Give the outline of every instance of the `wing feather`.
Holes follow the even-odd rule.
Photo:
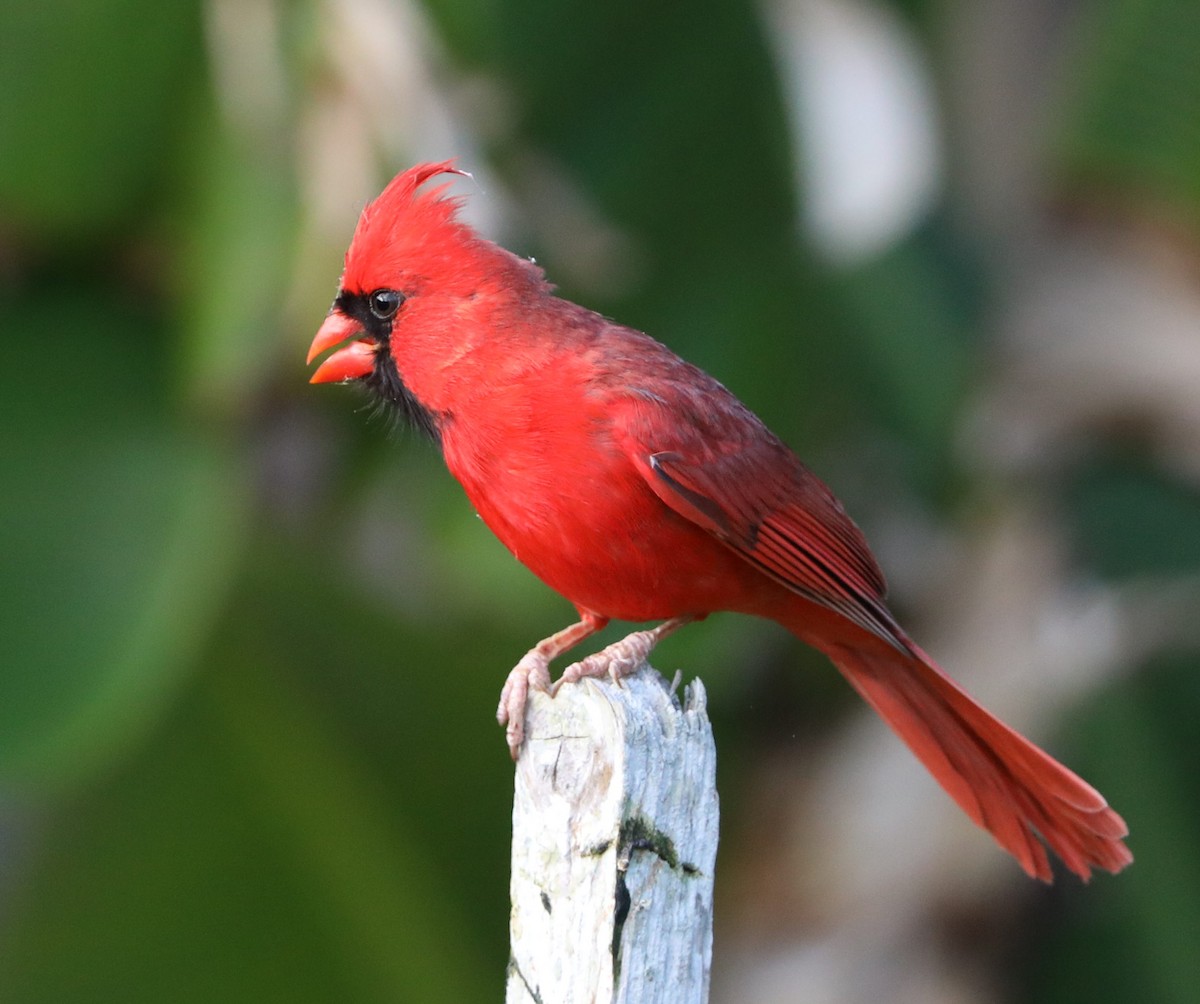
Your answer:
[[[597,391],[606,395],[607,430],[657,496],[674,511],[705,530],[784,586],[841,614],[907,652],[905,637],[883,604],[887,584],[863,536],[831,491],[750,411],[723,386],[645,335],[618,327],[607,329],[603,351],[597,350],[597,371],[609,375],[594,381]],[[628,360],[635,358],[641,381],[630,383]]]
[[[832,609],[900,648],[906,647],[883,601],[887,586],[862,534],[826,486],[780,443],[772,441],[766,456],[751,443],[746,450],[716,453],[709,451],[699,459],[690,460],[677,451],[661,451],[634,458],[653,490],[669,507],[714,535],[762,571],[795,592]]]

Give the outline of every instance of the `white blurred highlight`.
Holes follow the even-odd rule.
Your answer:
[[[786,97],[801,176],[799,180],[806,235],[830,261],[847,267],[879,253],[908,233],[929,210],[937,195],[941,174],[941,152],[932,87],[914,39],[893,12],[881,6],[855,0],[768,0],[764,10]]]

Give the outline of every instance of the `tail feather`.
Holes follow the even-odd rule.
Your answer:
[[[915,646],[910,654],[894,648],[829,645],[825,651],[859,693],[873,706],[970,818],[1016,858],[1027,873],[1049,883],[1053,878],[1046,850],[1038,836],[1076,875],[1089,880],[1093,867],[1118,872],[1133,860],[1122,839],[1129,833],[1126,824],[1091,785],[981,707]]]

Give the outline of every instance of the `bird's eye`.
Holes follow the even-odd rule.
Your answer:
[[[369,308],[374,316],[381,320],[390,319],[396,312],[404,299],[403,295],[394,289],[377,289],[369,295],[368,302]]]

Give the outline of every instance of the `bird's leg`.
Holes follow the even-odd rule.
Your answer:
[[[608,619],[584,611],[580,621],[561,630],[540,642],[525,654],[509,674],[502,689],[497,714],[497,722],[506,728],[506,738],[513,760],[517,758],[524,736],[525,707],[530,689],[545,691],[550,687],[549,662],[607,625]]]
[[[585,677],[598,677],[607,675],[618,684],[622,677],[630,675],[645,662],[649,654],[659,642],[696,618],[690,615],[672,618],[651,629],[632,632],[624,638],[566,668],[550,690],[552,697],[564,683],[575,682]]]

